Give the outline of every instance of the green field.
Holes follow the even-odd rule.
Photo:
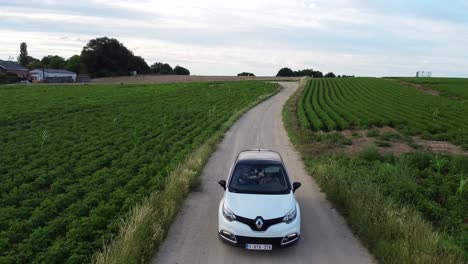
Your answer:
[[[464,99],[464,100],[468,99],[468,78],[427,78],[404,77],[400,78],[395,78],[402,81],[421,85],[427,88],[439,91],[443,97],[444,96],[454,98]]]
[[[215,133],[219,133],[223,125],[235,114],[277,90],[277,85],[263,82],[226,82],[222,83],[199,83],[144,85],[28,86],[0,87],[0,263],[80,263],[89,262],[93,253],[100,250],[105,242],[119,231],[121,220],[134,206],[151,193],[165,189],[168,175],[191,153]]]
[[[390,125],[410,134],[421,134],[429,138],[440,139],[442,135],[454,143],[467,144],[468,108],[463,103],[443,97],[432,96],[412,88],[403,86],[391,81],[369,78],[351,78],[349,79],[317,79],[311,80],[289,100],[284,110],[285,124],[291,139],[301,153],[309,172],[319,184],[329,200],[339,209],[355,232],[381,263],[466,263],[468,256],[468,202],[468,157],[443,155],[420,152],[407,153],[398,157],[391,154],[380,155],[376,146],[365,149],[357,156],[348,156],[337,154],[318,155],[310,150],[318,148],[316,130],[329,130]]]
[[[298,114],[301,126],[315,131],[322,130],[340,130],[351,127],[358,128],[366,128],[374,126],[389,126],[397,128],[403,133],[409,135],[420,135],[426,139],[449,141],[468,149],[468,105],[448,98],[429,95],[415,89],[407,87],[391,81],[373,78],[344,78],[342,79],[321,79],[311,80],[308,84],[298,106]]]

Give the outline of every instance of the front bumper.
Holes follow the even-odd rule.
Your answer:
[[[268,244],[272,245],[272,248],[275,249],[287,247],[293,245],[299,241],[300,235],[295,233],[289,235],[294,235],[294,237],[291,237],[288,241],[287,237],[252,237],[232,235],[232,233],[230,236],[225,233],[227,231],[222,231],[218,234],[221,240],[231,245],[243,248],[246,248],[246,244]]]
[[[233,221],[231,222],[225,219],[222,213],[222,203],[219,208],[218,221],[218,234],[221,239],[229,244],[245,248],[247,244],[271,244],[273,248],[277,248],[286,247],[295,244],[300,238],[301,215],[299,207],[297,205],[297,212],[296,219],[292,222],[288,224],[284,223],[284,222],[272,225],[264,231],[256,231],[247,225],[238,221]],[[289,240],[287,236],[292,236]]]

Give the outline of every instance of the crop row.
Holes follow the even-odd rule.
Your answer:
[[[441,140],[447,140],[459,145],[468,146],[468,105],[446,98],[429,95],[412,88],[409,88],[387,80],[372,78],[350,78],[348,79],[314,79],[309,81],[298,105],[298,116],[302,126],[314,130],[340,130],[351,127],[390,126],[395,127],[410,135],[421,135],[428,139]]]
[[[275,90],[276,85],[260,82],[231,82],[227,83],[200,83],[133,86],[53,86],[0,88],[0,263],[89,263],[91,255],[118,231],[120,220],[132,207],[151,192],[165,189],[167,175],[189,154],[220,128],[223,123],[234,113],[258,98]]]

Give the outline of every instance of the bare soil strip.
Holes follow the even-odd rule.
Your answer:
[[[401,80],[387,79],[388,80],[396,82],[401,84],[405,86],[411,87],[428,94],[435,96],[440,96],[440,91],[432,89],[429,88],[420,84],[418,84],[407,82]]]
[[[379,151],[383,154],[389,153],[398,156],[402,154],[418,150],[430,151],[431,152],[443,154],[451,154],[468,156],[468,151],[463,150],[462,148],[446,141],[435,141],[423,139],[418,136],[416,136],[411,138],[414,142],[411,147],[405,140],[394,140],[390,141],[391,146],[385,147],[378,147]],[[372,137],[368,136],[369,129],[363,130],[344,130],[340,132],[345,138],[352,140],[352,144],[333,150],[334,151],[346,154],[354,155],[371,146],[376,144],[378,137]],[[380,128],[373,128],[379,132],[379,134],[383,134],[387,132],[396,133],[400,134],[396,129],[389,127],[384,127]]]

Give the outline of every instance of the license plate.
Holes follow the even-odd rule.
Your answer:
[[[246,244],[246,249],[251,250],[272,250],[272,245],[270,244]]]

